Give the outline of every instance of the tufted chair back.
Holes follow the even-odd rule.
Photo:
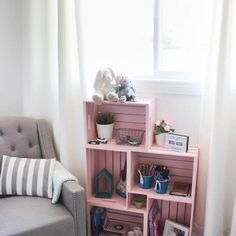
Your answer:
[[[46,121],[42,119],[37,119],[22,117],[0,117],[0,157],[5,154],[10,156],[30,158],[56,158],[55,150],[53,144],[52,139],[52,135],[50,131],[49,127]]]

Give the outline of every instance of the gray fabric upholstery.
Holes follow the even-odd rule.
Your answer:
[[[2,157],[0,155],[0,175],[1,173],[2,161]]]
[[[39,137],[41,150],[42,156],[42,157],[46,159],[54,158],[57,159],[57,158],[52,140],[52,134],[49,128],[47,121],[43,119],[39,119],[36,121],[37,123]]]
[[[83,188],[75,182],[69,181],[64,183],[62,189],[61,203],[54,205],[47,199],[32,197],[21,197],[23,196],[0,198],[0,235],[2,236],[6,235],[45,236],[57,235],[58,236],[68,236],[72,235],[81,236],[86,236],[85,194]],[[51,132],[46,121],[42,120],[22,117],[0,117],[0,171],[1,169],[1,156],[5,154],[5,155],[29,158],[56,158],[55,150],[53,145]]]
[[[23,157],[28,158],[40,158],[42,157],[38,133],[37,124],[35,119],[27,118],[7,117],[3,117],[5,118],[0,118],[0,155],[2,156],[3,154],[11,156]]]
[[[0,235],[3,236],[11,235],[24,236],[66,236],[74,236],[74,223],[72,215],[65,209],[63,205],[59,204],[53,205],[49,199],[37,197],[26,197],[19,196],[15,197],[10,197],[4,198],[0,200],[0,226]]]
[[[85,192],[83,188],[75,182],[73,181],[68,181],[63,184],[61,196],[60,200],[65,207],[71,212],[74,218],[75,230],[75,235],[77,236],[82,235],[86,236],[86,216],[85,218],[86,213],[85,204],[84,205],[85,199]]]

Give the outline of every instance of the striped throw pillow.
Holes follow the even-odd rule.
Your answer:
[[[55,161],[54,159],[34,159],[26,158],[10,157],[4,155],[2,159],[2,165],[0,179],[0,195],[21,195],[38,196],[52,198],[52,180]]]

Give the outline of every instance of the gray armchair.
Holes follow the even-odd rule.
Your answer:
[[[6,236],[8,235],[29,236],[86,236],[85,196],[84,190],[78,183],[71,181],[69,181],[63,184],[62,191],[59,203],[53,205],[50,199],[37,197],[21,196],[0,197],[0,236]],[[50,131],[46,121],[28,118],[16,117],[5,117],[0,119],[0,156],[5,155],[30,158],[56,158],[55,152]]]

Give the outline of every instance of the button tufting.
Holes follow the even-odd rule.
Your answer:
[[[21,127],[18,127],[18,133],[21,133],[22,131]]]
[[[12,145],[11,147],[11,151],[15,151],[15,146]]]
[[[0,136],[3,136],[3,132],[4,131],[0,130]]]
[[[33,145],[30,141],[29,143],[29,147],[32,148],[33,146]]]

